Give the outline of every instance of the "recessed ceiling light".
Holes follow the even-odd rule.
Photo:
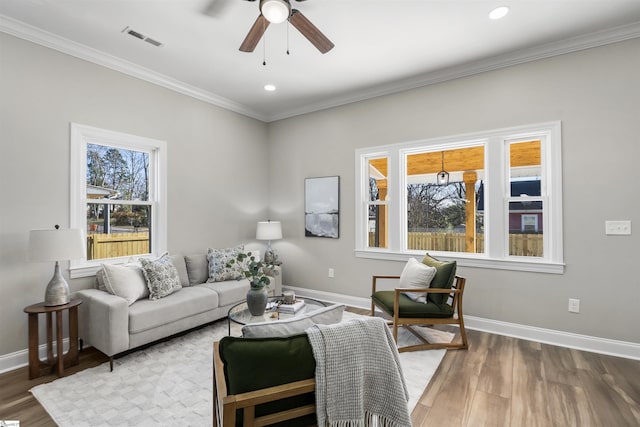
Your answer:
[[[273,84],[267,84],[264,86],[264,90],[271,92],[276,90],[276,86]]]
[[[502,18],[506,16],[509,12],[509,7],[505,6],[501,6],[492,10],[489,14],[489,18],[493,20],[497,20]]]

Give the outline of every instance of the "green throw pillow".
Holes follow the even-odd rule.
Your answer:
[[[436,268],[436,273],[429,287],[434,288],[449,289],[452,287],[455,277],[457,264],[456,261],[444,262],[438,260],[432,257],[427,253],[421,262],[428,266]],[[448,298],[448,294],[428,294],[428,300],[439,305],[445,304]]]

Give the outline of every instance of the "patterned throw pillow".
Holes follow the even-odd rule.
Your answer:
[[[227,263],[232,260],[235,260],[237,255],[244,250],[244,246],[243,245],[232,248],[220,249],[215,249],[209,248],[207,252],[208,265],[209,269],[209,277],[207,282],[216,282],[240,279],[244,277],[242,270],[242,265],[240,265],[236,262],[231,266],[227,268]]]
[[[156,300],[165,297],[182,288],[177,270],[173,264],[171,258],[167,253],[156,260],[150,260],[143,258],[139,259],[143,268],[143,272],[150,292],[149,297],[150,300]]]

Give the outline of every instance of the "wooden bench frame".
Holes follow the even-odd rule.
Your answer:
[[[252,426],[256,427],[265,426],[311,414],[315,414],[316,410],[315,404],[311,404],[286,410],[260,417],[255,417],[255,407],[258,405],[294,396],[306,394],[315,391],[315,379],[308,379],[289,383],[234,395],[228,395],[224,373],[224,364],[219,355],[219,342],[214,342],[213,356],[213,427],[236,427],[236,411],[240,408],[243,412],[243,427]]]

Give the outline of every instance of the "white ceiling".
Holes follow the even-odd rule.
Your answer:
[[[289,30],[290,55],[286,55],[287,24],[270,25],[266,33],[266,66],[262,66],[263,46],[262,41],[253,53],[241,53],[238,48],[258,14],[258,3],[239,0],[0,0],[0,30],[130,74],[267,122],[329,107],[527,61],[640,36],[640,0],[311,0],[292,3],[337,46],[323,56],[293,26]],[[122,32],[128,26],[165,44],[158,48]],[[488,20],[488,11],[499,5],[510,5],[510,15],[499,21]],[[262,87],[267,83],[276,84],[276,92],[266,92]]]

